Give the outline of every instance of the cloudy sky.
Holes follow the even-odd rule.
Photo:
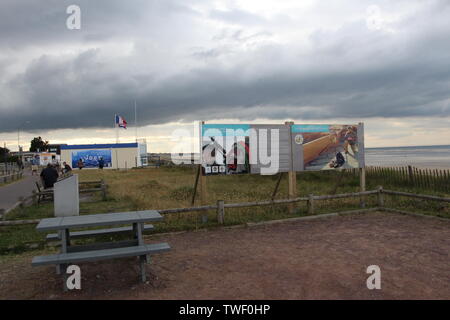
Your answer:
[[[121,142],[134,140],[134,100],[137,101],[139,137],[146,137],[150,152],[167,152],[171,150],[171,131],[176,128],[189,128],[195,119],[210,122],[281,123],[289,119],[299,123],[345,123],[366,122],[366,146],[371,147],[409,145],[450,144],[450,0],[371,0],[247,0],[243,1],[201,0],[1,0],[0,5],[0,141],[13,150],[17,149],[17,130],[21,127],[20,140],[27,147],[32,137],[39,135],[51,142],[72,143],[98,143],[115,141],[113,119],[115,112],[122,115],[129,121],[130,129],[121,131]],[[68,5],[77,4],[81,10],[81,30],[69,30],[66,25]]]

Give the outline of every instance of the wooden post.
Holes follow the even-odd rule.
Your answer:
[[[106,201],[107,197],[106,192],[106,185],[103,179],[101,179],[101,184],[102,200],[105,201]]]
[[[307,209],[308,215],[313,215],[314,213],[314,198],[313,194],[309,194],[307,204]]]
[[[382,186],[378,186],[378,192],[377,197],[378,207],[384,207],[384,201],[383,188]]]
[[[22,196],[18,198],[18,204],[17,208],[19,212],[20,215],[24,214],[23,213],[25,199]]]
[[[366,185],[365,172],[365,168],[359,168],[360,184],[360,192],[362,192],[366,191]],[[360,201],[360,206],[361,208],[365,208],[365,197],[363,196],[361,196]]]
[[[271,197],[271,200],[275,200],[274,199],[278,191],[281,180],[282,180],[283,172],[280,172],[279,175],[276,185]]]
[[[193,189],[193,193],[191,201],[191,205],[194,205],[195,201],[195,199],[197,191],[199,179],[200,174],[201,175],[202,166],[200,163],[197,167],[197,171],[194,185]]]
[[[218,200],[217,203],[217,217],[218,223],[223,225],[224,223],[224,201],[222,200]]]
[[[202,142],[203,144],[202,135],[202,126],[206,123],[203,121],[200,122],[199,131],[199,139],[200,165],[199,163],[200,169],[199,167],[200,171],[199,173],[200,177],[200,197],[201,205],[206,205],[208,201],[207,196],[207,185],[206,176],[203,172],[203,166],[202,168],[203,160],[203,155]]]
[[[200,197],[201,205],[206,205],[208,200],[207,197],[207,184],[206,175],[204,175],[201,171],[200,173]],[[201,170],[202,172],[202,169]]]
[[[288,173],[288,196],[291,200],[292,199],[297,197],[297,188],[296,173],[294,170],[293,163],[293,159],[292,134],[292,128],[291,128],[294,123],[295,122],[284,122],[286,123],[284,124],[289,126],[289,131],[290,139],[289,143],[290,147],[290,170]],[[295,213],[296,209],[296,203],[292,203],[288,205],[289,214],[290,213]]]
[[[37,194],[36,190],[32,190],[32,201],[33,205],[37,204]]]

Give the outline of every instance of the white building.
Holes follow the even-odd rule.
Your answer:
[[[140,167],[147,164],[146,158],[147,154],[146,144],[136,143],[100,144],[70,145],[61,145],[61,161],[69,164],[74,168],[78,168],[78,161],[81,159],[83,163],[83,168],[98,168],[100,159],[103,159],[104,164],[104,168],[118,169],[125,169],[135,167]]]

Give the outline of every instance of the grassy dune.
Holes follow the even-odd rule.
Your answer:
[[[108,186],[108,201],[101,201],[100,195],[94,195],[90,201],[83,201],[80,205],[81,214],[88,214],[136,210],[190,207],[196,171],[195,167],[162,167],[158,168],[136,169],[126,171],[108,170],[77,170],[73,172],[79,175],[80,181],[104,179]],[[270,199],[279,176],[236,175],[232,176],[207,176],[208,203],[212,204],[219,200],[223,200],[227,203],[248,202]],[[290,214],[285,205],[231,209],[226,209],[225,224],[230,225],[307,215],[305,203],[299,203],[297,213]],[[34,225],[26,226],[0,227],[0,254],[16,252],[44,246],[44,234],[35,233]],[[216,213],[212,210],[208,212],[199,212],[172,214],[166,214],[164,222],[158,223],[157,232],[186,230],[217,227]],[[297,173],[297,188],[299,196],[305,196],[312,193],[316,195],[329,194],[335,190],[340,173],[332,171]],[[449,207],[440,203],[386,196],[386,205],[427,214],[450,218]],[[321,201],[316,201],[315,208],[316,214],[346,210],[359,208],[359,198]],[[50,202],[39,206],[33,206],[12,212],[7,219],[24,219],[53,217],[53,207]],[[340,181],[337,193],[354,192],[359,191],[359,176],[347,171]],[[282,179],[276,199],[284,199],[288,198],[287,175]],[[448,196],[431,190],[419,190],[405,186],[399,185],[390,187],[399,190]],[[373,189],[384,181],[377,179],[367,181],[367,190]],[[376,198],[370,195],[366,200],[368,207],[376,205]],[[195,205],[200,205],[198,196]]]

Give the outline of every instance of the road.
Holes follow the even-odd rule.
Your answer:
[[[13,207],[17,202],[20,197],[26,197],[32,195],[32,191],[37,189],[35,183],[40,177],[31,175],[31,171],[26,169],[24,172],[24,175],[22,179],[18,181],[10,183],[0,187],[0,209],[4,209],[7,211]]]

